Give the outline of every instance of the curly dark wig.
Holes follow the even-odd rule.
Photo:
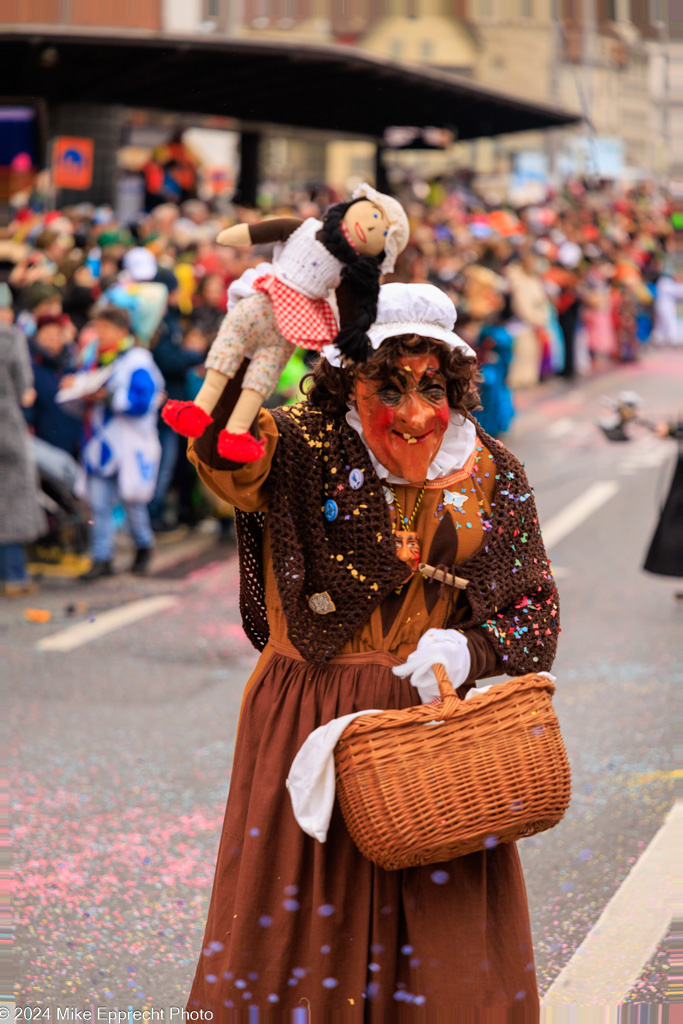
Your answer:
[[[335,341],[344,356],[356,362],[364,362],[367,357],[369,341],[366,333],[376,318],[380,281],[380,265],[384,258],[384,251],[377,256],[360,255],[347,240],[342,229],[342,220],[349,208],[359,202],[368,201],[359,199],[336,204],[328,209],[323,218],[323,226],[318,233],[318,238],[329,252],[345,265],[341,275],[342,283],[353,297],[353,320],[342,324]]]
[[[477,368],[476,358],[467,356],[459,349],[452,349],[442,342],[431,338],[408,334],[387,339],[376,349],[362,365],[348,365],[337,368],[332,366],[323,356],[318,360],[311,373],[305,375],[302,386],[308,401],[314,406],[333,416],[342,416],[346,411],[354,383],[358,376],[371,380],[389,380],[404,356],[434,353],[439,357],[441,371],[445,377],[449,407],[464,415],[480,408],[479,395],[479,386],[483,378]]]

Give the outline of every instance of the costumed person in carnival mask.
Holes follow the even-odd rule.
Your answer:
[[[226,812],[204,942],[187,1006],[188,1011],[211,1010],[220,1022],[238,1020],[245,1007],[259,1007],[261,1020],[284,1021],[295,1008],[309,1007],[309,1020],[393,1022],[447,1020],[453,1012],[471,1012],[475,1020],[537,1021],[539,1008],[525,885],[515,844],[503,844],[437,865],[385,872],[358,852],[335,804],[324,844],[303,833],[285,793],[288,772],[305,739],[322,724],[362,709],[402,709],[439,697],[432,666],[442,662],[461,697],[485,677],[551,669],[559,632],[557,595],[540,534],[533,495],[520,461],[476,425],[469,411],[476,406],[476,362],[473,351],[454,333],[455,307],[440,289],[426,284],[382,285],[364,359],[350,365],[332,344],[309,377],[305,402],[260,414],[255,429],[265,448],[263,459],[244,466],[226,461],[215,444],[239,394],[237,380],[223,392],[207,432],[189,445],[189,457],[208,486],[236,507],[241,574],[241,607],[245,632],[263,654],[245,688]],[[429,580],[416,570],[421,562],[467,578],[466,592]]]
[[[355,359],[363,350],[365,334],[375,317],[380,274],[392,272],[396,259],[409,241],[409,223],[398,201],[362,183],[355,191],[351,201],[330,207],[322,221],[311,217],[303,221],[292,218],[271,219],[254,225],[240,224],[225,230],[217,237],[220,244],[240,246],[278,242],[273,264],[261,264],[257,271],[250,270],[229,288],[228,312],[208,353],[204,383],[194,401],[169,400],[162,411],[163,419],[179,433],[188,437],[199,437],[211,422],[211,413],[229,380],[234,378],[246,356],[250,361],[243,380],[241,395],[217,441],[222,456],[245,463],[262,458],[265,446],[249,432],[265,398],[271,394],[296,346],[319,351],[334,339],[346,358]],[[341,331],[328,298],[335,289],[342,318]]]

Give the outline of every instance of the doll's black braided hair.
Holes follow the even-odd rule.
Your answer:
[[[342,220],[348,209],[357,202],[365,200],[359,199],[336,204],[328,209],[323,217],[323,226],[317,236],[328,251],[345,265],[342,274],[342,282],[351,294],[355,313],[353,321],[342,324],[335,342],[344,357],[358,363],[364,363],[367,359],[369,340],[366,332],[376,319],[380,277],[380,266],[384,258],[384,251],[377,256],[360,255],[347,240],[342,229]]]

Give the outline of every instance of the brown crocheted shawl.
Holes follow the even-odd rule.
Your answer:
[[[304,403],[273,412],[280,435],[268,480],[269,494],[268,524],[272,562],[290,641],[307,661],[323,663],[336,656],[374,610],[404,579],[405,567],[396,556],[390,516],[381,485],[358,433],[345,422],[333,421],[321,411]],[[559,630],[559,602],[540,534],[534,498],[522,465],[504,446],[477,427],[478,436],[494,456],[496,483],[491,519],[484,523],[485,542],[471,557],[457,565],[457,574],[470,580],[466,591],[471,613],[457,623],[459,628],[481,627],[511,675],[550,669],[554,658]],[[245,631],[256,648],[262,650],[269,638],[263,574],[263,541],[266,513],[236,512],[241,571],[240,603]],[[336,609],[324,616],[312,610],[308,601],[315,594],[328,594]],[[329,523],[323,514],[326,500],[333,499],[338,508],[337,518]],[[349,473],[359,468],[365,476],[361,489],[350,487]]]

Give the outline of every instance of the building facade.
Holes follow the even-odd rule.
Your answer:
[[[668,29],[665,77],[668,83],[667,124],[666,131],[670,146],[671,174],[674,182],[674,189],[679,200],[683,200],[683,11],[679,11],[677,20],[671,19]]]
[[[469,77],[474,83],[523,100],[540,101],[583,114],[582,128],[549,132],[506,135],[432,149],[386,154],[388,166],[419,167],[423,175],[439,174],[463,165],[492,177],[540,175],[551,179],[570,172],[630,176],[646,173],[665,181],[670,171],[683,166],[683,42],[681,25],[669,16],[676,0],[4,0],[10,22],[80,26],[97,30],[115,27],[187,37],[210,34],[356,46],[393,61],[425,65]],[[375,176],[375,140],[342,140],[326,133],[290,136],[281,131],[267,137],[263,147],[264,175],[274,181],[284,173],[295,173],[300,182],[323,176],[342,191],[360,179]],[[63,110],[59,130],[70,115]],[[396,110],[396,124],[401,125],[401,110]]]
[[[390,12],[378,10],[382,0],[376,0],[375,11],[355,42],[387,56],[440,66],[471,77],[480,84],[523,99],[539,99],[584,114],[585,126],[578,134],[622,143],[626,173],[640,169],[664,181],[670,176],[683,178],[683,6],[679,0],[389,0]],[[557,133],[545,133],[543,137],[509,136],[501,146],[486,141],[480,158],[490,169],[532,145],[561,151]],[[570,155],[577,130],[562,131]]]
[[[577,132],[510,136],[498,141],[454,149],[449,160],[421,157],[422,165],[445,166],[458,159],[473,163],[479,171],[507,173],[515,169],[517,153],[544,153],[550,172],[613,173],[622,165],[624,177],[636,177],[639,171],[663,179],[667,178],[672,134],[666,116],[670,74],[675,74],[676,62],[667,49],[668,0],[302,0],[242,0],[241,24],[233,23],[232,30],[241,35],[319,40],[359,46],[388,59],[428,65],[469,77],[476,83],[525,100],[540,100],[583,114],[585,127]],[[368,152],[361,145],[348,149],[347,171],[354,178]],[[345,164],[338,149],[331,152],[330,171],[334,184],[341,184]],[[219,30],[232,3],[213,0]],[[210,0],[204,0],[205,13],[211,6]]]

